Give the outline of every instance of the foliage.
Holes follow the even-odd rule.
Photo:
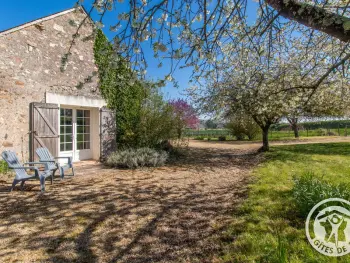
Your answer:
[[[260,132],[261,134],[261,129],[251,117],[245,114],[239,113],[241,114],[236,114],[231,117],[229,123],[226,124],[226,128],[230,130],[231,134],[237,138],[237,140],[243,140],[245,136],[247,136],[249,140],[253,140]]]
[[[218,141],[226,141],[226,136],[219,136],[218,139]]]
[[[207,76],[207,85],[202,89],[192,89],[192,95],[205,111],[221,114],[233,114],[238,111],[243,112],[253,118],[263,131],[263,150],[269,150],[268,137],[268,132],[271,125],[277,123],[281,118],[299,110],[308,111],[313,115],[317,114],[336,113],[342,112],[348,103],[350,97],[350,93],[348,88],[350,84],[345,73],[345,75],[335,70],[336,75],[324,75],[333,62],[320,60],[319,54],[322,50],[317,47],[309,51],[310,52],[318,58],[309,65],[309,60],[305,60],[305,55],[299,39],[289,39],[282,36],[273,42],[273,51],[269,47],[269,39],[262,39],[258,38],[253,41],[256,50],[252,50],[245,45],[237,46],[227,44],[230,54],[220,71]],[[315,84],[308,87],[310,82]],[[286,48],[286,42],[289,43]]]
[[[203,140],[206,138],[203,136],[198,136],[194,137],[194,140]]]
[[[205,127],[208,129],[216,129],[217,127],[216,121],[215,123],[213,120],[209,119],[205,122]]]
[[[327,134],[327,130],[322,128],[320,128],[316,130],[316,134],[319,136],[326,136]]]
[[[137,149],[129,148],[128,149],[120,150],[109,155],[107,158],[106,164],[111,167],[126,168],[133,169],[141,167],[153,167],[160,166],[164,165],[168,158],[168,154],[164,151],[159,151],[149,148],[141,148]]]
[[[323,263],[349,262],[349,256],[338,258],[330,258],[319,253],[311,247],[305,236],[305,219],[300,217],[297,212],[297,205],[293,193],[293,176],[307,174],[311,166],[314,177],[325,183],[335,185],[348,185],[350,181],[350,143],[331,143],[327,144],[313,144],[278,146],[272,147],[271,151],[264,154],[266,161],[254,169],[252,183],[249,188],[248,197],[239,210],[239,217],[234,217],[232,223],[227,231],[227,241],[222,262],[264,262],[279,263],[284,253],[290,262],[310,263],[314,262]],[[282,254],[279,239],[285,244],[285,250]]]
[[[171,74],[177,67],[181,66],[180,62],[184,61],[185,66],[193,66],[195,72],[193,78],[197,79],[220,68],[222,63],[230,55],[224,43],[229,43],[234,48],[243,45],[254,51],[257,45],[255,38],[268,39],[270,44],[266,51],[273,51],[273,42],[278,41],[279,37],[284,36],[306,38],[301,47],[307,52],[316,46],[320,46],[326,51],[341,50],[339,39],[345,43],[349,41],[349,13],[337,0],[303,1],[291,0],[287,2],[270,0],[261,1],[256,5],[248,5],[249,1],[242,0],[232,1],[197,1],[191,2],[183,0],[179,1],[172,0],[168,1],[141,0],[126,3],[122,0],[99,0],[94,2],[93,6],[100,16],[100,21],[95,24],[98,28],[103,28],[103,18],[108,11],[115,12],[112,16],[116,18],[115,23],[109,26],[114,35],[113,43],[116,51],[128,58],[139,72],[143,72],[147,66],[147,57],[154,57],[160,60],[158,67],[163,67],[162,58],[169,58],[177,61],[168,68],[170,72],[166,79],[172,79]],[[348,53],[344,52],[330,60],[336,63]],[[334,49],[325,44],[331,38]],[[145,56],[149,49],[153,50],[153,56]],[[246,14],[248,9],[252,9],[254,14],[247,16]],[[317,59],[311,55],[305,60]],[[251,24],[252,16],[255,22]],[[327,34],[336,38],[327,37]],[[269,56],[274,58],[274,53]],[[321,57],[324,52],[320,52]]]
[[[350,129],[350,121],[348,120],[331,120],[327,121],[312,121],[304,122],[299,124],[301,128],[306,128],[304,129],[312,130],[320,128],[337,129],[339,126],[340,128],[349,127]],[[289,124],[283,123],[279,123],[274,125],[271,128],[274,130],[280,130],[285,129],[289,127]]]
[[[98,30],[96,35],[94,47],[94,53],[96,65],[98,66],[98,71],[100,83],[99,87],[102,95],[106,101],[109,108],[115,111],[116,115],[116,125],[117,129],[116,133],[117,139],[117,143],[121,145],[127,145],[133,140],[135,127],[140,121],[140,117],[143,99],[145,98],[146,92],[140,82],[135,79],[125,61],[114,53],[112,46],[101,30]]]
[[[341,198],[346,200],[350,200],[350,194],[349,185],[343,184],[337,184],[335,185],[329,182],[322,181],[316,177],[314,173],[309,171],[310,172],[305,172],[302,176],[293,178],[294,183],[293,192],[293,196],[295,199],[296,205],[299,210],[302,217],[306,218],[308,214],[314,205],[320,202],[325,199],[330,198]]]
[[[178,138],[181,138],[183,130],[186,128],[190,128],[194,129],[198,127],[199,123],[199,119],[193,107],[186,102],[186,101],[182,99],[179,99],[175,100],[171,100],[169,103],[173,108],[174,113],[176,122],[176,127]]]
[[[163,100],[162,94],[160,95],[157,88],[151,86],[150,93],[142,105],[139,120],[139,122],[134,125],[134,129],[131,138],[133,139],[127,144],[137,148],[142,147],[147,147],[156,148],[158,147],[168,140],[176,137],[176,130],[173,128],[176,127],[176,120],[174,117],[173,107]]]
[[[9,169],[7,162],[3,160],[0,160],[0,174],[4,174],[8,173]]]
[[[115,111],[116,115],[116,125],[117,129],[116,134],[118,147],[156,147],[163,141],[170,139],[174,136],[175,119],[174,119],[172,107],[165,102],[158,90],[158,86],[154,83],[139,80],[131,71],[128,67],[126,62],[119,56],[115,54],[113,48],[104,35],[101,30],[98,30],[95,41],[94,50],[96,64],[98,65],[98,71],[100,79],[100,88],[102,95],[105,99],[109,108]]]

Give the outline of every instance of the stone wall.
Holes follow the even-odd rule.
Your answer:
[[[96,67],[94,63],[93,46],[93,39],[86,37],[91,36],[93,27],[90,19],[86,19],[79,31],[79,35],[71,49],[72,35],[76,33],[79,24],[87,16],[79,9],[21,29],[7,34],[0,34],[0,153],[5,149],[15,150],[21,159],[27,160],[29,156],[29,103],[34,102],[45,102],[45,91],[67,95],[80,95],[101,98],[97,86]],[[71,54],[63,72],[62,58],[70,49]]]

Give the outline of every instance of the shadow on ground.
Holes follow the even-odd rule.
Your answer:
[[[77,175],[73,178],[68,178],[62,181],[57,178],[52,186],[48,185],[46,194],[39,195],[39,181],[29,182],[24,191],[4,192],[10,185],[11,179],[1,180],[0,185],[1,189],[0,198],[0,258],[5,262],[19,261],[24,262],[36,262],[40,261],[51,262],[212,262],[220,253],[221,238],[226,228],[232,221],[235,210],[246,195],[249,170],[258,162],[259,156],[249,152],[208,148],[192,148],[189,153],[189,157],[163,168],[130,171],[108,169],[96,164],[90,164],[77,167]]]

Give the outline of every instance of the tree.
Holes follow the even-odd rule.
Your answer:
[[[159,93],[157,84],[147,81],[138,79],[128,67],[126,61],[116,54],[102,31],[98,30],[96,34],[94,49],[95,60],[98,67],[98,71],[100,83],[100,90],[103,97],[106,101],[109,108],[115,111],[116,115],[116,140],[119,148],[130,147],[158,147],[162,142],[174,137],[174,132],[175,120],[173,114],[173,108],[164,101],[162,95]]]
[[[287,119],[291,126],[292,131],[293,130],[295,138],[299,138],[299,128],[298,124],[299,118],[298,116],[287,116]]]
[[[344,94],[344,88],[348,87],[349,82],[346,77],[341,71],[333,69],[332,75],[327,74],[332,66],[332,39],[320,46],[311,41],[306,60],[304,51],[301,47],[307,39],[297,37],[290,39],[281,36],[278,41],[273,41],[272,50],[268,39],[260,38],[251,39],[255,49],[243,44],[237,47],[227,43],[226,50],[230,49],[231,56],[226,57],[227,62],[222,64],[220,71],[207,76],[207,85],[202,89],[195,88],[191,91],[200,104],[204,104],[205,110],[231,112],[241,111],[252,117],[260,127],[263,133],[263,151],[269,150],[268,132],[271,125],[277,122],[284,116],[289,116],[300,108],[306,111],[306,107],[317,109],[323,108],[328,98],[334,103],[334,98],[341,98]]]
[[[162,94],[160,94],[158,88],[152,83],[148,83],[148,88],[149,92],[147,96],[144,100],[142,105],[141,110],[139,121],[136,126],[134,132],[134,136],[130,139],[130,144],[134,147],[141,148],[139,147],[162,148],[171,139],[176,138],[176,130],[173,128],[176,127],[177,121],[174,117],[174,113],[173,108],[169,103],[164,100]]]
[[[217,127],[217,125],[213,120],[209,119],[205,122],[205,127],[208,129],[216,129]]]
[[[349,109],[350,101],[350,85],[347,83],[342,83],[336,82],[334,83],[328,83],[328,85],[322,89],[316,91],[313,96],[309,98],[307,102],[291,110],[286,117],[291,126],[295,136],[295,138],[299,138],[299,123],[301,119],[309,118],[328,117],[340,117],[345,116]],[[344,82],[344,78],[340,78],[340,82]]]
[[[176,125],[177,135],[179,139],[182,137],[182,132],[184,128],[190,128],[194,129],[198,127],[199,123],[199,119],[193,107],[186,102],[185,100],[181,99],[176,99],[178,100],[173,100],[168,103],[173,107],[176,123]]]
[[[242,43],[254,49],[255,44],[252,40],[256,37],[269,38],[271,50],[274,41],[281,35],[287,35],[291,38],[300,33],[304,35],[308,41],[304,41],[303,49],[307,50],[310,42],[316,42],[320,40],[319,35],[325,39],[329,36],[333,37],[334,47],[348,43],[350,38],[349,1],[339,0],[319,0],[315,1],[307,0],[263,0],[256,4],[250,4],[249,9],[256,7],[257,15],[252,17],[246,16],[248,1],[244,0],[214,1],[198,0],[192,1],[182,0],[178,1],[172,0],[144,0],[127,2],[112,0],[95,0],[89,14],[96,10],[100,17],[96,25],[102,28],[104,15],[109,11],[114,11],[119,19],[109,29],[115,33],[113,43],[114,51],[123,56],[139,74],[145,74],[147,66],[147,60],[144,54],[146,45],[153,49],[155,59],[159,60],[159,67],[163,66],[163,60],[167,58],[171,59],[169,73],[164,80],[173,81],[172,74],[177,67],[193,67],[193,80],[199,82],[200,78],[215,70],[228,55],[223,45],[230,42],[234,47]],[[333,70],[341,67],[346,68],[349,64],[350,51],[346,50],[335,59],[331,59],[333,63],[326,75],[330,74]],[[316,88],[319,87],[309,83],[305,86]],[[250,19],[256,20],[255,24],[251,23]],[[78,31],[74,38],[79,36]],[[322,45],[323,40],[317,44]],[[282,15],[286,19],[281,19]]]
[[[227,117],[229,120],[227,124],[226,123],[226,128],[230,130],[232,135],[236,136],[237,140],[245,139],[244,138],[244,136],[247,136],[249,140],[253,140],[261,131],[261,129],[251,117],[243,112],[235,112],[233,116],[229,116]]]
[[[293,20],[310,28],[321,31],[338,39],[345,42],[350,42],[350,19],[343,14],[349,13],[349,2],[343,1],[321,1],[303,1],[291,0],[287,1],[279,0],[266,0],[266,3],[278,12],[278,14],[288,19]]]

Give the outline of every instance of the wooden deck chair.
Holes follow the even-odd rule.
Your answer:
[[[10,169],[14,169],[16,174],[13,182],[10,191],[12,191],[17,183],[21,181],[21,188],[23,191],[23,187],[25,183],[25,181],[32,179],[39,179],[40,181],[41,191],[44,192],[45,190],[45,179],[50,176],[51,176],[51,185],[53,182],[53,171],[50,170],[47,164],[48,163],[38,162],[28,162],[21,165],[15,152],[9,151],[4,151],[1,155],[3,159],[7,162]],[[40,165],[44,165],[45,167],[45,171],[41,172],[39,171],[38,167],[34,166],[24,166],[27,165],[34,165],[32,164]],[[34,175],[30,175],[25,171],[28,169],[33,170],[35,171]]]
[[[53,157],[50,152],[47,148],[38,148],[37,147],[36,152],[39,157],[40,162],[44,162],[48,163],[51,167],[56,166],[60,171],[60,175],[62,180],[63,179],[65,175],[65,171],[69,169],[72,169],[72,174],[74,177],[74,169],[71,157]],[[64,165],[60,165],[59,163],[54,160],[56,159],[67,159],[68,161],[68,163]]]

